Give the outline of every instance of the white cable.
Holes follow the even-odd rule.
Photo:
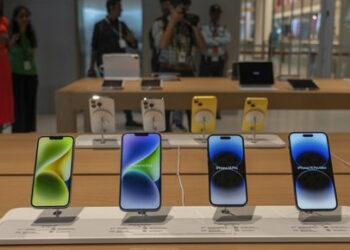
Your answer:
[[[184,190],[181,179],[180,172],[180,168],[181,154],[180,145],[178,145],[178,159],[177,170],[177,174],[176,174],[178,178],[179,184],[181,190],[182,200],[182,206],[185,206],[185,197]]]
[[[350,163],[344,160],[340,157],[334,154],[332,154],[332,157],[336,159],[349,167],[350,167]]]

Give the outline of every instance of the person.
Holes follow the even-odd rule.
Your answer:
[[[159,57],[159,72],[168,73],[178,73],[183,77],[194,77],[193,58],[193,54],[194,48],[198,47],[203,53],[207,48],[205,42],[198,25],[199,21],[198,16],[192,14],[189,9],[191,4],[191,0],[171,0],[170,11],[168,18],[168,22],[166,22],[162,19],[156,21],[153,25],[152,30],[152,34],[154,38],[155,47],[160,50]],[[167,131],[171,131],[170,122],[170,112],[167,110],[166,115]],[[182,118],[175,125],[181,129],[184,129],[182,123]],[[191,116],[190,111],[187,111],[188,121],[190,127]]]
[[[12,84],[11,69],[8,54],[8,46],[9,42],[8,35],[8,29],[9,23],[8,19],[3,16],[3,4],[0,0],[0,133],[2,133],[3,128],[4,124],[14,123],[14,105]]]
[[[8,54],[9,38],[8,34],[9,22],[7,18],[3,16],[3,3],[4,2],[0,1],[0,80],[1,78],[0,85],[0,133],[2,133],[4,124],[14,123],[14,110],[13,89],[12,84],[11,69]]]
[[[152,73],[153,72],[159,72],[159,58],[160,50],[156,48],[155,43],[155,39],[153,36],[153,27],[149,32],[149,37],[150,47],[152,51],[151,64]],[[170,12],[170,8],[171,4],[170,0],[160,0],[162,15],[156,19],[155,19],[154,23],[159,22],[161,22],[166,25],[163,26],[166,27],[169,20],[168,19]]]
[[[38,80],[37,69],[34,60],[35,49],[37,48],[37,42],[35,34],[31,24],[30,18],[31,12],[24,6],[19,6],[14,9],[11,22],[11,30],[10,32],[11,36],[9,44],[10,49],[9,53],[11,65],[13,82],[13,88],[15,104],[15,121],[12,126],[12,132],[16,133],[35,132],[36,130],[36,101],[38,85]]]
[[[133,34],[125,23],[119,20],[122,12],[122,5],[121,0],[107,0],[106,6],[108,13],[105,19],[102,20],[95,24],[92,41],[92,49],[91,62],[88,74],[89,77],[96,77],[95,63],[99,69],[103,63],[102,58],[103,54],[114,53],[126,53],[127,46],[137,50],[138,43]],[[132,112],[128,110],[124,111],[126,118],[126,126],[141,127],[141,124],[134,121],[133,119]],[[99,75],[103,76],[102,71]]]
[[[224,76],[224,70],[226,58],[227,56],[226,45],[231,42],[231,34],[224,25],[219,24],[222,12],[222,8],[217,4],[215,4],[210,7],[209,11],[210,19],[211,21],[207,24],[202,26],[202,33],[208,48],[202,56],[200,66],[200,77],[220,77]]]

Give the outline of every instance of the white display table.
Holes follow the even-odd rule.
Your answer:
[[[78,218],[72,223],[66,223],[37,224],[33,223],[43,211],[30,208],[19,208],[11,210],[0,220],[0,245],[9,244],[13,245],[28,244],[69,244],[148,243],[200,243],[209,242],[213,243],[244,242],[248,243],[257,242],[350,242],[350,207],[342,207],[331,213],[315,213],[313,219],[300,218],[307,215],[300,214],[296,208],[291,206],[259,206],[234,209],[229,211],[236,216],[226,214],[220,223],[213,219],[223,210],[212,207],[181,207],[163,208],[170,211],[164,222],[136,224],[123,223],[126,217],[134,215],[125,213],[116,207],[88,207],[81,209],[72,209],[78,212]],[[155,215],[149,213],[151,217]]]
[[[205,139],[203,142],[203,136],[199,134],[171,134],[167,135],[162,135],[162,143],[163,148],[206,148],[206,138],[210,135],[205,135]],[[284,148],[286,144],[279,136],[275,135],[269,135],[257,134],[255,143],[252,142],[252,135],[243,135],[246,148]],[[100,135],[81,135],[76,138],[76,148],[84,149],[101,148],[120,148],[121,144],[121,135],[105,135],[105,139],[113,139],[118,140],[116,144],[111,145],[107,143],[103,145],[94,143],[94,140],[102,138]]]

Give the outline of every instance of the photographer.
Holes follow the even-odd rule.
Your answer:
[[[189,9],[191,2],[190,0],[171,0],[170,15],[167,23],[162,20],[159,20],[154,23],[152,29],[152,33],[154,38],[155,46],[160,51],[159,56],[159,72],[169,73],[172,72],[177,72],[183,77],[194,77],[193,66],[193,49],[197,47],[204,53],[207,49],[205,41],[198,25],[199,21],[199,17],[191,13]],[[171,130],[169,126],[169,121],[170,113],[167,111],[167,129]],[[182,123],[180,122],[175,124],[181,129],[183,129]],[[189,121],[190,124],[190,117],[188,117]]]

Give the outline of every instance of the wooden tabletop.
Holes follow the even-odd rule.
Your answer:
[[[140,110],[140,101],[145,97],[164,98],[167,106],[173,109],[189,109],[191,104],[192,97],[196,95],[214,95],[218,97],[218,104],[221,109],[242,109],[246,97],[257,96],[255,97],[263,96],[269,98],[269,108],[274,109],[350,109],[349,94],[350,96],[350,82],[340,79],[315,79],[314,81],[319,85],[320,89],[316,91],[298,91],[292,90],[288,82],[276,82],[274,86],[275,90],[252,90],[240,89],[238,81],[233,81],[227,78],[183,78],[179,81],[169,82],[164,81],[162,89],[146,91],[141,88],[140,81],[127,81],[123,90],[102,90],[103,78],[84,78],[58,90],[56,96],[66,95],[70,95],[78,98],[82,96],[105,95],[115,97],[117,101],[116,107],[119,109],[131,109]],[[77,100],[72,100],[73,104]]]
[[[117,206],[119,197],[119,172],[120,150],[97,150],[77,149],[76,153],[72,189],[71,206],[75,207],[82,206]],[[282,149],[246,149],[247,180],[248,196],[248,205],[295,205],[291,171],[289,159],[288,148]],[[1,218],[9,209],[20,207],[29,207],[36,145],[36,140],[41,135],[33,134],[14,134],[8,135],[0,134],[0,214]],[[207,170],[206,149],[181,149],[181,178],[185,194],[185,206],[210,206]],[[350,244],[289,244],[285,243],[277,244],[262,244],[168,244],[118,245],[118,249],[148,250],[153,249],[191,249],[195,248],[204,249],[293,249],[344,249],[349,248]],[[176,175],[177,161],[177,150],[163,150],[162,206],[181,206],[181,193],[178,179]],[[334,172],[339,205],[350,206],[350,167],[349,167],[333,158]],[[350,162],[350,156],[348,152],[350,140],[350,134],[329,134],[331,151]],[[115,249],[116,245],[92,245],[86,246],[79,245],[75,246],[49,246],[0,247],[1,249]],[[287,134],[280,134],[283,140],[287,140]]]

